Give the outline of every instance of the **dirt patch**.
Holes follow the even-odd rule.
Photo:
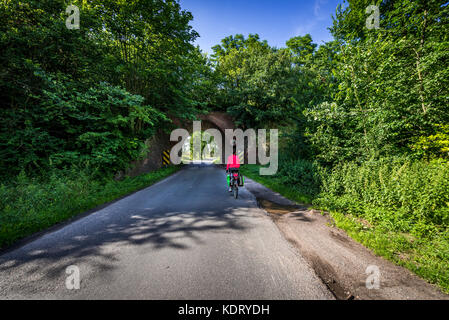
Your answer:
[[[334,295],[338,300],[354,300],[354,296],[348,291],[350,290],[345,289],[338,277],[336,272],[331,265],[322,260],[319,256],[315,255],[307,257],[311,263],[314,270],[320,278]]]
[[[411,300],[448,299],[449,296],[444,294],[437,287],[426,282],[408,270],[376,255],[368,249],[348,236],[346,232],[336,227],[334,222],[329,214],[313,210],[303,205],[299,205],[287,199],[267,188],[247,178],[246,188],[255,195],[260,207],[264,209],[274,222],[286,240],[290,242],[308,262],[315,272],[337,299],[345,300],[349,299],[364,300]],[[380,289],[371,289],[366,285],[369,275],[369,271],[372,266],[378,267],[380,274]],[[365,220],[364,226],[369,228],[370,224]]]
[[[319,256],[312,253],[301,250],[301,252],[303,255],[309,262],[317,275],[332,293],[337,300],[353,300],[354,297],[347,288],[345,288],[339,279],[337,273],[331,265],[323,260]],[[301,244],[298,243],[295,239],[291,238],[286,238],[294,247],[301,248]]]
[[[338,300],[351,300],[355,297],[346,289],[345,289],[339,280],[337,274],[332,266],[313,253],[308,252],[304,254],[306,259],[307,259],[318,276]],[[290,214],[290,216],[303,221],[311,221],[313,220],[307,217],[304,211],[308,207],[297,205],[288,205],[276,203],[262,198],[256,198],[258,205],[266,211],[272,218],[274,220],[280,219],[282,215]],[[286,238],[294,247],[302,247],[297,241],[292,238]],[[337,233],[333,234],[341,241],[349,241]]]
[[[299,210],[302,208],[299,206],[283,205],[264,199],[260,198],[256,198],[258,205],[269,213],[279,215],[291,213]]]

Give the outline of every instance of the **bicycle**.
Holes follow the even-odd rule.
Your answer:
[[[229,172],[230,175],[228,177],[228,185],[231,187],[234,198],[237,199],[238,197],[240,181],[240,177],[241,177],[238,169],[230,169]]]

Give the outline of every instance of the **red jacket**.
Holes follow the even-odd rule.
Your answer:
[[[231,155],[228,157],[226,170],[229,170],[231,168],[236,168],[236,169],[240,168],[240,161],[237,155]]]

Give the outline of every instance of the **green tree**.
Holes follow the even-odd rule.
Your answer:
[[[189,24],[192,14],[181,9],[178,1],[148,0],[123,1],[119,0],[74,0],[73,4],[80,8],[81,25],[79,30],[68,30],[65,23],[67,2],[62,0],[7,0],[0,2],[0,60],[2,67],[0,74],[0,101],[3,107],[0,111],[0,164],[4,173],[13,174],[25,168],[32,172],[37,168],[44,168],[50,165],[66,165],[80,161],[100,166],[106,171],[113,171],[123,167],[140,155],[144,141],[152,135],[157,126],[167,128],[165,121],[168,116],[192,118],[207,107],[203,99],[214,86],[209,80],[210,62],[191,44],[198,35]]]
[[[291,90],[294,84],[294,77],[291,52],[285,49],[278,49],[268,46],[267,41],[261,41],[258,35],[251,35],[246,39],[241,35],[224,38],[221,45],[214,47],[215,70],[221,80],[218,100],[225,109],[234,116],[238,123],[245,127],[253,127],[266,126],[272,123],[287,121],[294,112]]]

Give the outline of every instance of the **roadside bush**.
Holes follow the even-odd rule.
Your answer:
[[[315,207],[329,211],[337,227],[344,229],[351,237],[371,249],[375,253],[409,269],[430,282],[440,285],[445,292],[449,292],[449,274],[447,266],[449,259],[449,163],[441,160],[426,161],[387,158],[360,164],[353,162],[341,164],[331,168],[322,168],[313,163],[301,160],[281,160],[278,174],[273,177],[258,176],[258,166],[244,166],[243,170],[252,178],[290,199],[303,203],[313,202]],[[319,193],[309,197],[303,194],[305,188],[300,184],[314,181],[314,186],[318,185]]]
[[[327,209],[350,213],[365,218],[370,221],[389,225],[389,229],[428,235],[435,231],[446,229],[449,222],[449,163],[441,160],[425,161],[415,161],[387,159],[383,159],[375,162],[367,162],[360,165],[353,163],[346,163],[336,166],[331,170],[321,176],[322,180],[321,192],[313,203]]]
[[[318,194],[320,189],[321,177],[320,177],[322,169],[319,167],[318,163],[300,159],[292,160],[294,159],[287,160],[281,159],[277,175],[279,180],[286,185],[292,186],[299,192],[305,195],[310,196]]]
[[[16,123],[14,131],[0,129],[0,144],[2,148],[0,155],[0,171],[4,176],[15,175],[23,169],[29,174],[41,169],[46,170],[55,167],[59,168],[70,167],[74,164],[99,168],[102,174],[114,172],[126,169],[131,161],[138,159],[146,153],[145,140],[153,135],[158,125],[162,124],[166,119],[164,115],[152,107],[145,104],[142,96],[131,94],[123,88],[100,82],[96,87],[83,88],[69,77],[47,73],[35,67],[34,78],[45,88],[34,95],[36,102],[32,107],[22,108],[19,114],[0,111],[0,115],[4,123]]]

